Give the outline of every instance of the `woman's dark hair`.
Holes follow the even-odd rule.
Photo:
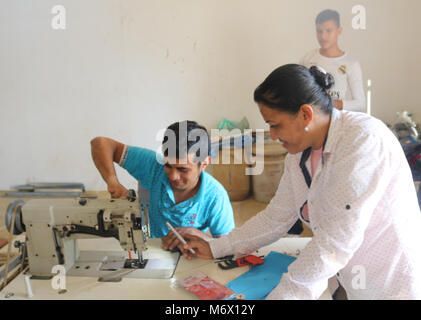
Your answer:
[[[318,14],[316,18],[316,24],[322,24],[327,21],[332,20],[335,22],[338,28],[340,27],[340,16],[338,12],[334,10],[328,9],[326,9]]]
[[[293,114],[297,113],[303,104],[315,105],[319,107],[321,111],[327,114],[331,114],[333,107],[333,101],[327,90],[334,85],[334,77],[319,67],[313,66],[309,69],[301,65],[293,64],[287,64],[276,69],[265,79],[263,83],[258,86],[254,93],[254,101],[276,110]]]
[[[194,121],[184,120],[186,121],[177,122],[170,125],[165,131],[162,143],[163,155],[178,159],[183,159],[187,157],[187,154],[194,154],[193,162],[199,164],[205,160],[210,154],[211,147],[210,138],[206,128]]]

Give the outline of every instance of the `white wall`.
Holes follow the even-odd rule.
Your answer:
[[[339,45],[360,60],[365,77],[373,80],[373,114],[388,123],[393,120],[396,112],[405,109],[414,113],[417,120],[421,119],[421,108],[418,100],[421,49],[419,13],[421,8],[420,0],[319,0],[176,0],[36,0],[1,0],[0,8],[0,189],[7,189],[16,184],[45,181],[77,181],[85,183],[88,189],[106,189],[91,160],[89,140],[97,135],[109,136],[126,143],[157,149],[160,143],[155,138],[157,132],[172,122],[185,119],[197,120],[211,129],[223,115],[234,121],[246,115],[253,127],[266,128],[252,99],[253,90],[276,66],[297,61],[304,53],[317,46],[314,28],[314,17],[324,8],[335,8],[341,13],[345,31]],[[363,31],[351,29],[352,7],[358,3],[367,8],[367,29]],[[51,29],[52,7],[58,3],[66,8],[66,30]],[[117,169],[122,181],[130,188],[135,183],[123,170]]]

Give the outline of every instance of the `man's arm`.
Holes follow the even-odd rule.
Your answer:
[[[97,137],[91,140],[91,150],[92,158],[96,166],[102,177],[107,184],[108,190],[113,198],[127,197],[129,191],[123,186],[118,181],[113,161],[114,162],[119,162],[123,152],[124,148],[124,144],[109,138],[103,137]]]
[[[360,64],[356,62],[352,64],[348,73],[347,76],[348,85],[351,91],[352,100],[343,100],[343,109],[351,111],[366,112],[366,99],[364,89],[362,72]]]

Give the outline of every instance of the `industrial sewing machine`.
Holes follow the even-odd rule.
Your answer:
[[[100,281],[120,281],[121,277],[142,278],[170,278],[173,274],[179,258],[179,254],[166,252],[158,258],[152,256],[148,259],[144,259],[143,253],[147,251],[148,234],[144,211],[134,196],[127,199],[39,199],[30,200],[25,203],[21,200],[14,200],[9,206],[6,213],[6,225],[10,232],[12,225],[14,215],[13,231],[15,235],[26,231],[25,249],[29,265],[29,272],[33,278],[48,279],[55,275],[54,267],[58,265],[65,267],[66,275],[73,276],[83,276],[100,277]],[[113,238],[117,239],[123,251],[114,250],[110,251],[98,250],[80,251],[78,245],[78,239],[105,239],[109,242]]]

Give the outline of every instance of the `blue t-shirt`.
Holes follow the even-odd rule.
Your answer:
[[[200,176],[201,184],[197,194],[183,202],[176,204],[173,192],[163,164],[157,161],[157,155],[154,151],[129,145],[125,161],[122,165],[135,179],[140,180],[143,188],[147,189],[150,193],[149,216],[149,225],[152,238],[159,238],[165,236],[170,231],[164,222],[168,221],[175,227],[193,227],[198,229],[205,233],[209,230],[214,237],[229,233],[235,227],[232,207],[227,193],[223,186],[214,178],[206,172],[203,171]]]

